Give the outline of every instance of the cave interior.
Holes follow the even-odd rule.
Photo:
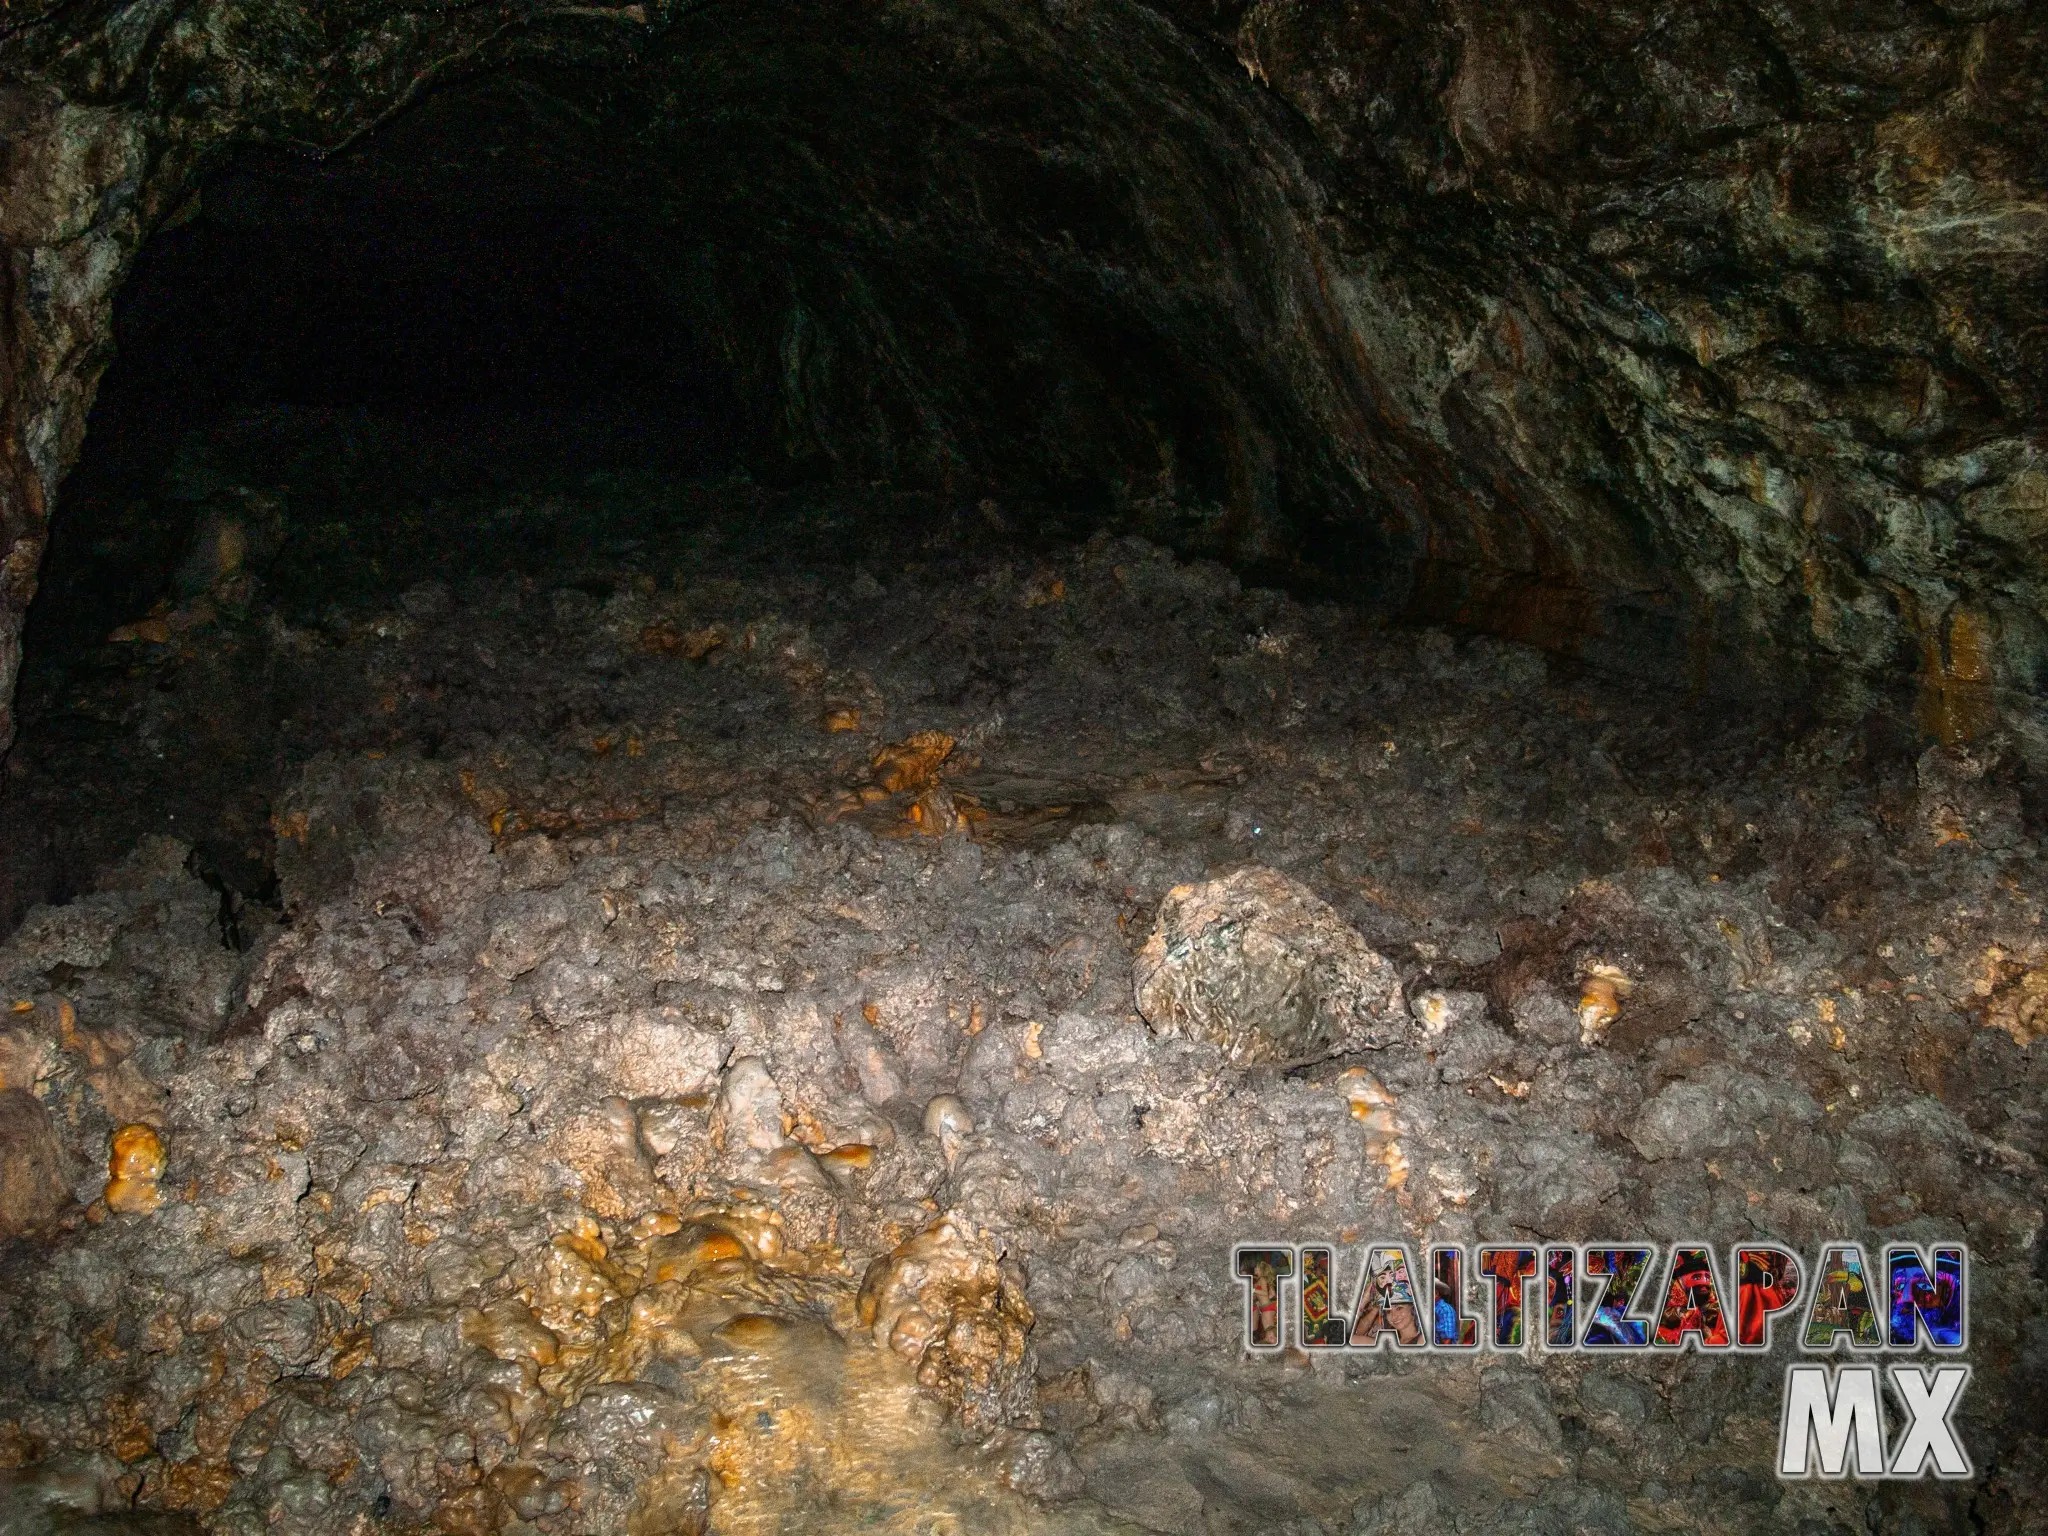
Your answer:
[[[695,1534],[714,1531],[2017,1531],[2048,1512],[2040,1184],[2048,1087],[2048,890],[2048,28],[2023,0],[879,0],[376,7],[291,0],[37,0],[0,16],[0,1034],[0,1531]],[[1360,1347],[1376,1238],[1454,1244],[1968,1245],[1967,1480],[1784,1481],[1770,1467],[1788,1324],[1773,1358],[1548,1351],[1519,1333],[1469,1356]],[[1334,1244],[1337,1348],[1310,1338],[1298,1278],[1275,1351],[1248,1346],[1243,1243]]]

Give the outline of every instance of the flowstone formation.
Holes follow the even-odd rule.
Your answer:
[[[2039,825],[2006,765],[1933,747],[1913,766],[1844,727],[1718,725],[1505,642],[1377,627],[1126,538],[1049,555],[992,547],[857,565],[634,554],[556,588],[495,576],[158,641],[91,683],[98,711],[161,710],[168,671],[237,645],[305,694],[362,703],[316,717],[273,793],[278,899],[231,901],[181,841],[145,839],[72,903],[38,908],[0,949],[8,1242],[0,1252],[0,1492],[14,1530],[282,1532],[1173,1531],[2030,1531],[2042,1520],[2041,911]],[[1245,1352],[1239,1243],[1735,1241],[1966,1241],[1972,1252],[1968,1484],[1780,1483],[1770,1474],[1787,1334],[1777,1356]],[[737,489],[715,517],[788,554],[821,509]],[[1236,1006],[1300,992],[1314,1047],[1248,1051]],[[72,777],[177,773],[116,732]],[[1188,942],[1173,999],[1208,1023],[1160,1028],[1160,970]]]

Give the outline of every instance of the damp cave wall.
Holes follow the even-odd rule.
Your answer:
[[[0,693],[11,693],[22,622],[114,339],[112,302],[152,233],[189,215],[193,193],[247,154],[356,197],[361,219],[404,220],[410,199],[451,218],[543,194],[598,218],[730,377],[751,448],[820,473],[973,496],[1080,502],[1179,545],[1415,618],[1468,624],[1695,688],[1817,689],[1855,709],[1878,703],[1950,742],[2006,731],[2038,763],[2047,677],[2048,26],[2026,0],[1545,0],[1541,3],[1055,0],[396,7],[226,0],[72,0],[9,10],[0,27]]]

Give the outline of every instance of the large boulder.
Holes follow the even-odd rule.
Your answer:
[[[1162,903],[1155,930],[1134,963],[1135,1004],[1156,1033],[1183,1034],[1215,1043],[1236,1063],[1301,1064],[1408,1039],[1414,1031],[1397,972],[1334,909],[1298,881],[1269,867],[1249,866],[1221,879],[1173,888]]]

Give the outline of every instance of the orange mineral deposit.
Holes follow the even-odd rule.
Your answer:
[[[160,1182],[165,1168],[165,1149],[159,1134],[147,1124],[129,1124],[115,1131],[110,1139],[109,1176],[103,1195],[110,1210],[125,1214],[147,1214],[156,1210],[161,1202]]]
[[[831,1149],[821,1155],[820,1160],[829,1170],[837,1171],[865,1170],[871,1166],[874,1158],[874,1148],[869,1144],[853,1143]]]
[[[1593,1046],[1603,1040],[1609,1027],[1619,1015],[1622,1002],[1634,988],[1631,978],[1617,967],[1607,964],[1596,964],[1589,967],[1584,977],[1578,1013],[1582,1045]]]
[[[872,762],[874,783],[889,793],[921,789],[932,781],[939,766],[952,751],[955,743],[951,736],[935,730],[917,732],[901,742],[884,746],[874,756]]]

